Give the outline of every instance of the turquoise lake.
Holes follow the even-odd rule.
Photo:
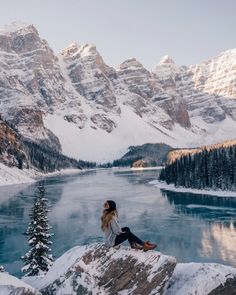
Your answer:
[[[104,200],[109,199],[116,201],[119,214],[119,219],[121,226],[129,226],[132,231],[143,240],[150,240],[158,244],[158,250],[167,255],[174,255],[179,262],[213,262],[236,266],[236,198],[173,192],[164,191],[147,184],[152,180],[157,179],[159,171],[155,170],[134,171],[118,169],[111,169],[82,172],[77,174],[60,176],[48,178],[43,181],[51,209],[49,213],[50,224],[54,233],[52,249],[53,256],[56,258],[74,246],[96,242],[103,242],[103,237],[100,228],[100,217]],[[23,265],[20,258],[28,249],[26,237],[24,233],[29,222],[29,211],[32,206],[37,183],[28,186],[24,185],[16,186],[0,187],[0,262],[11,275],[22,276],[20,270]]]

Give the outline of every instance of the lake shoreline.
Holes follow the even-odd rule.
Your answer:
[[[152,180],[154,181],[150,181],[149,184],[154,186],[163,190],[179,192],[184,193],[200,194],[216,196],[221,197],[235,197],[236,199],[236,192],[232,191],[213,190],[209,190],[205,189],[201,190],[202,189],[196,189],[181,187],[175,187],[174,184],[168,184],[165,182],[157,180]]]

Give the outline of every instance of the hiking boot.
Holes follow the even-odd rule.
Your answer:
[[[143,250],[143,246],[135,242],[136,243],[132,243],[131,246],[131,248],[134,249]]]
[[[158,246],[156,244],[152,243],[148,242],[150,241],[145,241],[147,242],[144,242],[143,249],[145,251],[152,250],[156,248]]]

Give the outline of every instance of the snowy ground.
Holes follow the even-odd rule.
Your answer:
[[[2,295],[21,294],[36,294],[39,292],[34,291],[34,289],[30,286],[17,278],[12,276],[7,273],[0,273],[0,294]]]
[[[45,174],[32,169],[27,169],[21,170],[16,167],[9,167],[1,163],[0,164],[0,186],[14,185],[35,182],[37,179],[59,175],[79,173],[81,172],[81,170],[75,169],[66,169]]]
[[[34,182],[33,175],[33,171],[31,170],[21,170],[16,167],[11,167],[11,168],[1,163],[0,164],[0,186],[17,184],[26,183],[30,183]]]
[[[154,180],[148,183],[156,187],[170,191],[183,192],[187,193],[200,194],[212,195],[216,196],[229,197],[236,197],[236,192],[232,191],[213,190],[209,190],[203,189],[202,190],[198,189],[194,189],[182,187],[175,187],[174,184],[167,184],[164,182],[156,180]]]
[[[231,278],[236,275],[236,268],[231,267],[218,264],[208,263],[178,263],[171,278],[169,287],[164,295],[182,295],[186,294],[193,295],[207,295],[218,286],[225,283],[226,279]]]
[[[129,169],[133,171],[146,170],[159,170],[163,168],[163,166],[157,166],[155,167],[137,167],[131,168]]]
[[[117,125],[117,127],[110,133],[100,129],[95,130],[88,125],[86,125],[84,129],[80,129],[75,124],[65,121],[61,115],[47,115],[44,119],[44,125],[54,133],[59,138],[62,148],[63,153],[68,156],[83,160],[94,161],[102,163],[112,161],[121,157],[128,151],[128,147],[132,145],[140,145],[146,143],[151,143],[164,142],[172,146],[182,146],[185,142],[181,143],[171,135],[175,133],[178,139],[188,138],[191,142],[196,141],[197,135],[190,132],[183,128],[177,126],[174,130],[170,132],[162,127],[158,130],[152,127],[135,114],[130,109],[124,109],[122,112],[122,117],[116,117],[112,118]]]
[[[62,150],[65,155],[78,159],[93,161],[100,163],[105,163],[121,157],[127,152],[129,146],[141,145],[147,143],[158,143],[162,142],[168,144],[173,147],[194,147],[216,143],[235,138],[236,121],[234,121],[230,118],[226,118],[224,121],[213,124],[207,124],[200,118],[192,118],[193,128],[194,132],[185,129],[178,125],[174,126],[173,130],[168,130],[161,126],[156,129],[150,125],[128,108],[123,108],[120,117],[113,115],[112,120],[118,125],[110,134],[101,129],[92,129],[88,122],[82,130],[76,124],[70,123],[63,118],[63,113],[53,114],[49,114],[43,118],[45,126],[53,132],[59,139],[62,146]]]

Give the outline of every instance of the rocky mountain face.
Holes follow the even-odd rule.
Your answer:
[[[62,108],[73,96],[71,92],[66,90],[65,81],[60,69],[57,58],[46,41],[40,38],[38,33],[33,25],[22,27],[14,27],[10,29],[0,31],[0,106],[2,116],[17,127],[22,134],[34,140],[43,140],[47,139],[49,144],[54,146],[60,148],[58,140],[53,141],[49,131],[44,127],[42,118],[45,113],[54,111],[55,109]]]
[[[236,118],[236,108],[235,104],[236,94],[236,50],[234,49],[222,53],[217,57],[201,64],[189,67],[186,74],[192,81],[188,86],[192,85],[195,90],[194,95],[187,96],[188,108],[192,115],[201,115],[205,121],[210,123],[223,120],[228,116],[235,120]],[[187,92],[183,89],[183,93]],[[200,107],[204,104],[204,108]]]
[[[188,145],[195,145],[200,142],[211,143],[220,139],[231,139],[233,132],[227,132],[236,126],[236,49],[229,50],[212,59],[197,65],[178,67],[169,56],[164,56],[152,73],[144,68],[140,62],[133,58],[125,61],[115,69],[106,64],[94,45],[82,45],[72,44],[56,55],[45,40],[41,39],[33,25],[16,27],[0,30],[0,111],[3,117],[14,124],[24,136],[33,140],[42,141],[59,150],[66,148],[61,143],[63,135],[57,123],[45,125],[45,119],[50,115],[59,117],[66,122],[70,123],[71,137],[81,138],[81,135],[87,134],[86,140],[79,144],[79,149],[93,145],[97,140],[91,141],[90,134],[94,134],[93,130],[98,131],[102,143],[109,142],[123,141],[123,146],[113,145],[113,149],[127,149],[129,145],[142,144],[148,141],[157,142],[164,142],[173,146]],[[129,119],[130,127],[126,124]],[[217,130],[217,137],[213,137]],[[97,160],[95,157],[88,160]],[[106,147],[101,145],[101,150]],[[72,154],[77,157],[77,153]]]
[[[232,49],[224,52],[212,59],[204,62],[200,64],[187,67],[182,67],[178,68],[169,57],[164,57],[156,68],[154,72],[157,79],[161,84],[164,90],[171,95],[178,98],[184,102],[190,118],[201,117],[206,123],[212,123],[224,120],[228,115],[235,121],[236,77],[236,49]]]
[[[24,150],[21,137],[17,131],[12,128],[5,122],[0,119],[0,162],[8,166],[16,166],[20,168],[26,167],[28,164],[27,156]]]
[[[112,68],[106,65],[94,45],[90,45],[78,46],[76,43],[61,51],[60,59],[63,60],[66,72],[72,86],[76,91],[80,95],[84,98],[87,105],[92,109],[96,110],[89,118],[85,115],[81,115],[76,119],[81,121],[79,125],[80,128],[84,128],[86,120],[90,119],[91,127],[103,129],[110,133],[116,126],[115,122],[109,117],[109,113],[119,114],[120,111],[117,103],[117,99],[113,88],[113,79],[116,78],[116,71]]]
[[[61,154],[61,152],[49,146],[42,141],[41,144],[37,143],[37,142],[26,139],[19,133],[17,129],[7,122],[1,119],[0,120],[0,163],[2,163],[9,167],[17,167],[21,169],[27,168],[25,169],[33,168],[41,172],[51,172],[64,168],[76,168],[80,169],[83,167],[88,167],[93,163],[87,163],[82,161],[78,161]]]

